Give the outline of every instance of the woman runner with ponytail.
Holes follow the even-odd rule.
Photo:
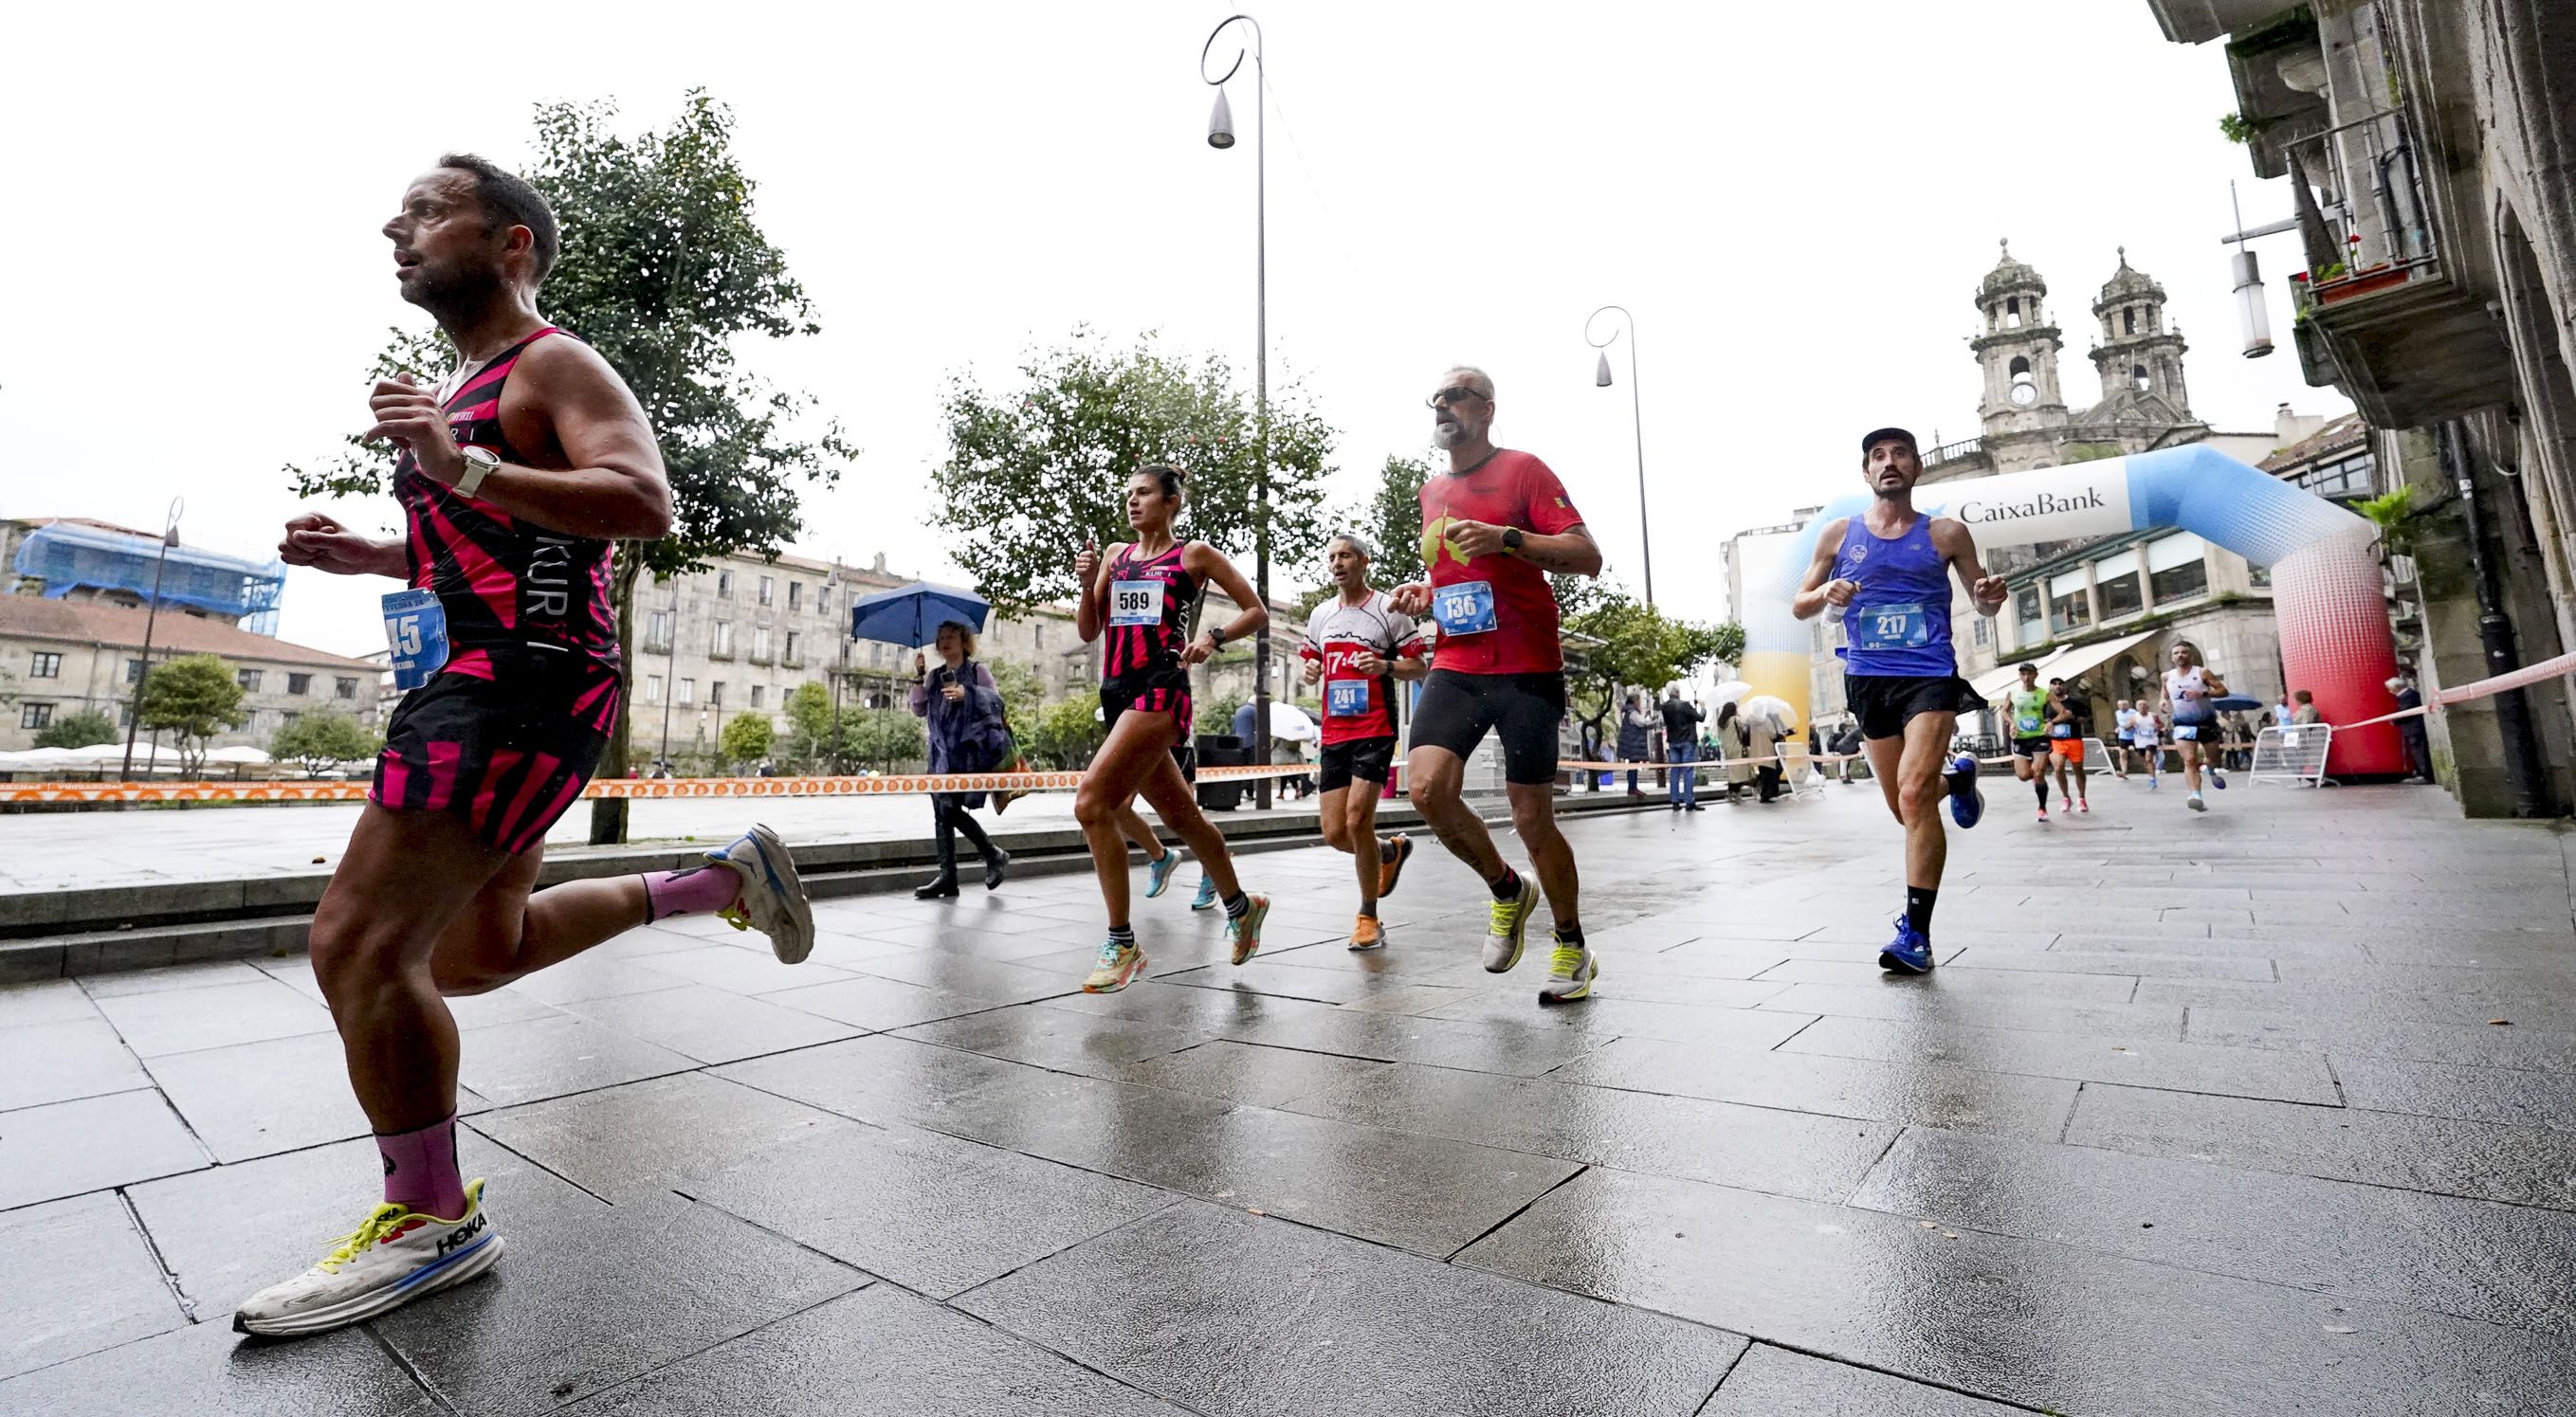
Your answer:
[[[1146,964],[1129,922],[1130,884],[1121,810],[1139,792],[1187,844],[1224,904],[1233,964],[1253,957],[1270,900],[1242,891],[1221,833],[1205,819],[1170,750],[1191,732],[1193,716],[1188,667],[1208,660],[1226,642],[1260,630],[1268,613],[1240,572],[1206,542],[1177,540],[1172,525],[1183,504],[1183,473],[1160,464],[1140,469],[1130,477],[1124,505],[1137,539],[1111,548],[1106,560],[1089,544],[1075,557],[1078,632],[1086,644],[1107,634],[1100,694],[1107,735],[1077,791],[1074,811],[1087,839],[1108,916],[1108,934],[1084,989],[1098,994],[1123,989]],[[1242,609],[1230,623],[1185,638],[1192,607],[1211,579]]]

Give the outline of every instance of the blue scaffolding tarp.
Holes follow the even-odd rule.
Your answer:
[[[17,575],[43,580],[43,597],[60,599],[80,587],[131,592],[149,603],[153,598],[156,564],[164,548],[153,538],[57,521],[32,529],[20,543],[13,563]],[[243,628],[259,634],[274,634],[284,581],[284,565],[278,561],[258,562],[185,546],[169,548],[161,577],[160,602],[240,618]]]

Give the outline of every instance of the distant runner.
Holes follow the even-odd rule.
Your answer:
[[[2041,825],[2049,822],[2047,766],[2050,757],[2049,720],[2049,691],[2037,684],[2037,665],[2027,662],[2018,665],[2019,684],[2007,692],[2001,703],[2001,715],[2009,727],[2012,767],[2016,780],[2034,784],[2037,802],[2037,820]]]
[[[1812,618],[1830,605],[1844,611],[1847,702],[1859,717],[1866,753],[1892,813],[1906,829],[1906,906],[1878,963],[1892,971],[1927,973],[1935,967],[1929,932],[1946,857],[1946,835],[1937,811],[1945,789],[1958,825],[1973,828],[1984,811],[1973,752],[1950,753],[1958,710],[1974,693],[1957,675],[1951,635],[1949,579],[1954,573],[1983,615],[1995,615],[2007,597],[2005,580],[1983,572],[1972,536],[1962,521],[1918,513],[1910,498],[1923,470],[1913,435],[1899,427],[1873,430],[1862,439],[1862,472],[1876,499],[1866,512],[1821,526],[1814,557],[1792,610],[1800,620]]]
[[[2080,814],[2089,814],[2085,759],[2085,715],[2079,710],[2074,691],[2063,678],[2050,680],[2049,689],[2049,744],[2061,800],[2061,811],[2071,807]],[[2068,773],[2071,766],[2073,776],[2072,797],[2069,796]]]
[[[2198,647],[2189,640],[2178,640],[2170,651],[2174,667],[2163,673],[2163,688],[2176,749],[2182,763],[2188,794],[2186,806],[2197,813],[2208,810],[2199,787],[2205,762],[2211,786],[2222,791],[2227,786],[2218,759],[2206,744],[2216,739],[2217,712],[2210,701],[2229,692],[2220,677],[2200,663]]]

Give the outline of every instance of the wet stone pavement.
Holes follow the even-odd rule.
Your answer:
[[[2565,1413],[2576,1409],[2576,970],[2566,835],[2544,826],[2460,822],[2433,791],[2238,786],[2192,817],[2174,792],[2103,782],[2096,812],[2038,827],[2005,785],[1978,831],[1955,835],[1932,978],[1884,979],[1872,961],[1898,901],[1898,835],[1869,787],[1679,818],[1659,810],[1574,825],[1604,977],[1592,1002],[1541,1012],[1542,947],[1506,978],[1477,969],[1481,887],[1431,846],[1387,905],[1388,950],[1347,954],[1349,872],[1322,849],[1249,857],[1249,878],[1278,901],[1258,960],[1230,968],[1215,917],[1186,909],[1196,870],[1135,912],[1152,968],[1123,995],[1076,993],[1101,923],[1087,878],[1055,877],[938,905],[872,897],[823,905],[813,961],[793,969],[713,920],[644,929],[512,989],[462,1002],[467,1173],[484,1175],[509,1257],[488,1277],[350,1332],[274,1345],[229,1332],[235,1300],[306,1265],[372,1201],[376,1166],[308,966],[290,958],[94,977],[0,990],[0,1412],[45,1413],[1727,1414]]]

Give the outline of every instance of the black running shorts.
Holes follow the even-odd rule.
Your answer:
[[[1434,668],[1413,710],[1412,746],[1440,748],[1466,760],[1490,731],[1500,734],[1507,782],[1518,785],[1553,784],[1559,760],[1559,733],[1565,705],[1564,675],[1560,672],[1472,674]]]
[[[2050,755],[2050,739],[2045,736],[2017,737],[2012,742],[2012,755],[2033,759],[2044,759]]]
[[[516,856],[541,844],[548,829],[567,812],[595,772],[617,722],[622,680],[617,669],[578,653],[512,646],[461,651],[445,670],[403,698],[389,721],[368,800],[393,811],[461,812],[479,840]]]
[[[1355,779],[1380,787],[1388,780],[1396,744],[1395,736],[1387,735],[1326,745],[1322,748],[1317,779],[1318,791],[1328,792],[1349,787]]]
[[[1975,696],[1971,685],[1956,676],[1898,676],[1846,674],[1846,705],[1857,715],[1863,739],[1876,740],[1902,736],[1911,719],[1927,713],[1955,714]]]

